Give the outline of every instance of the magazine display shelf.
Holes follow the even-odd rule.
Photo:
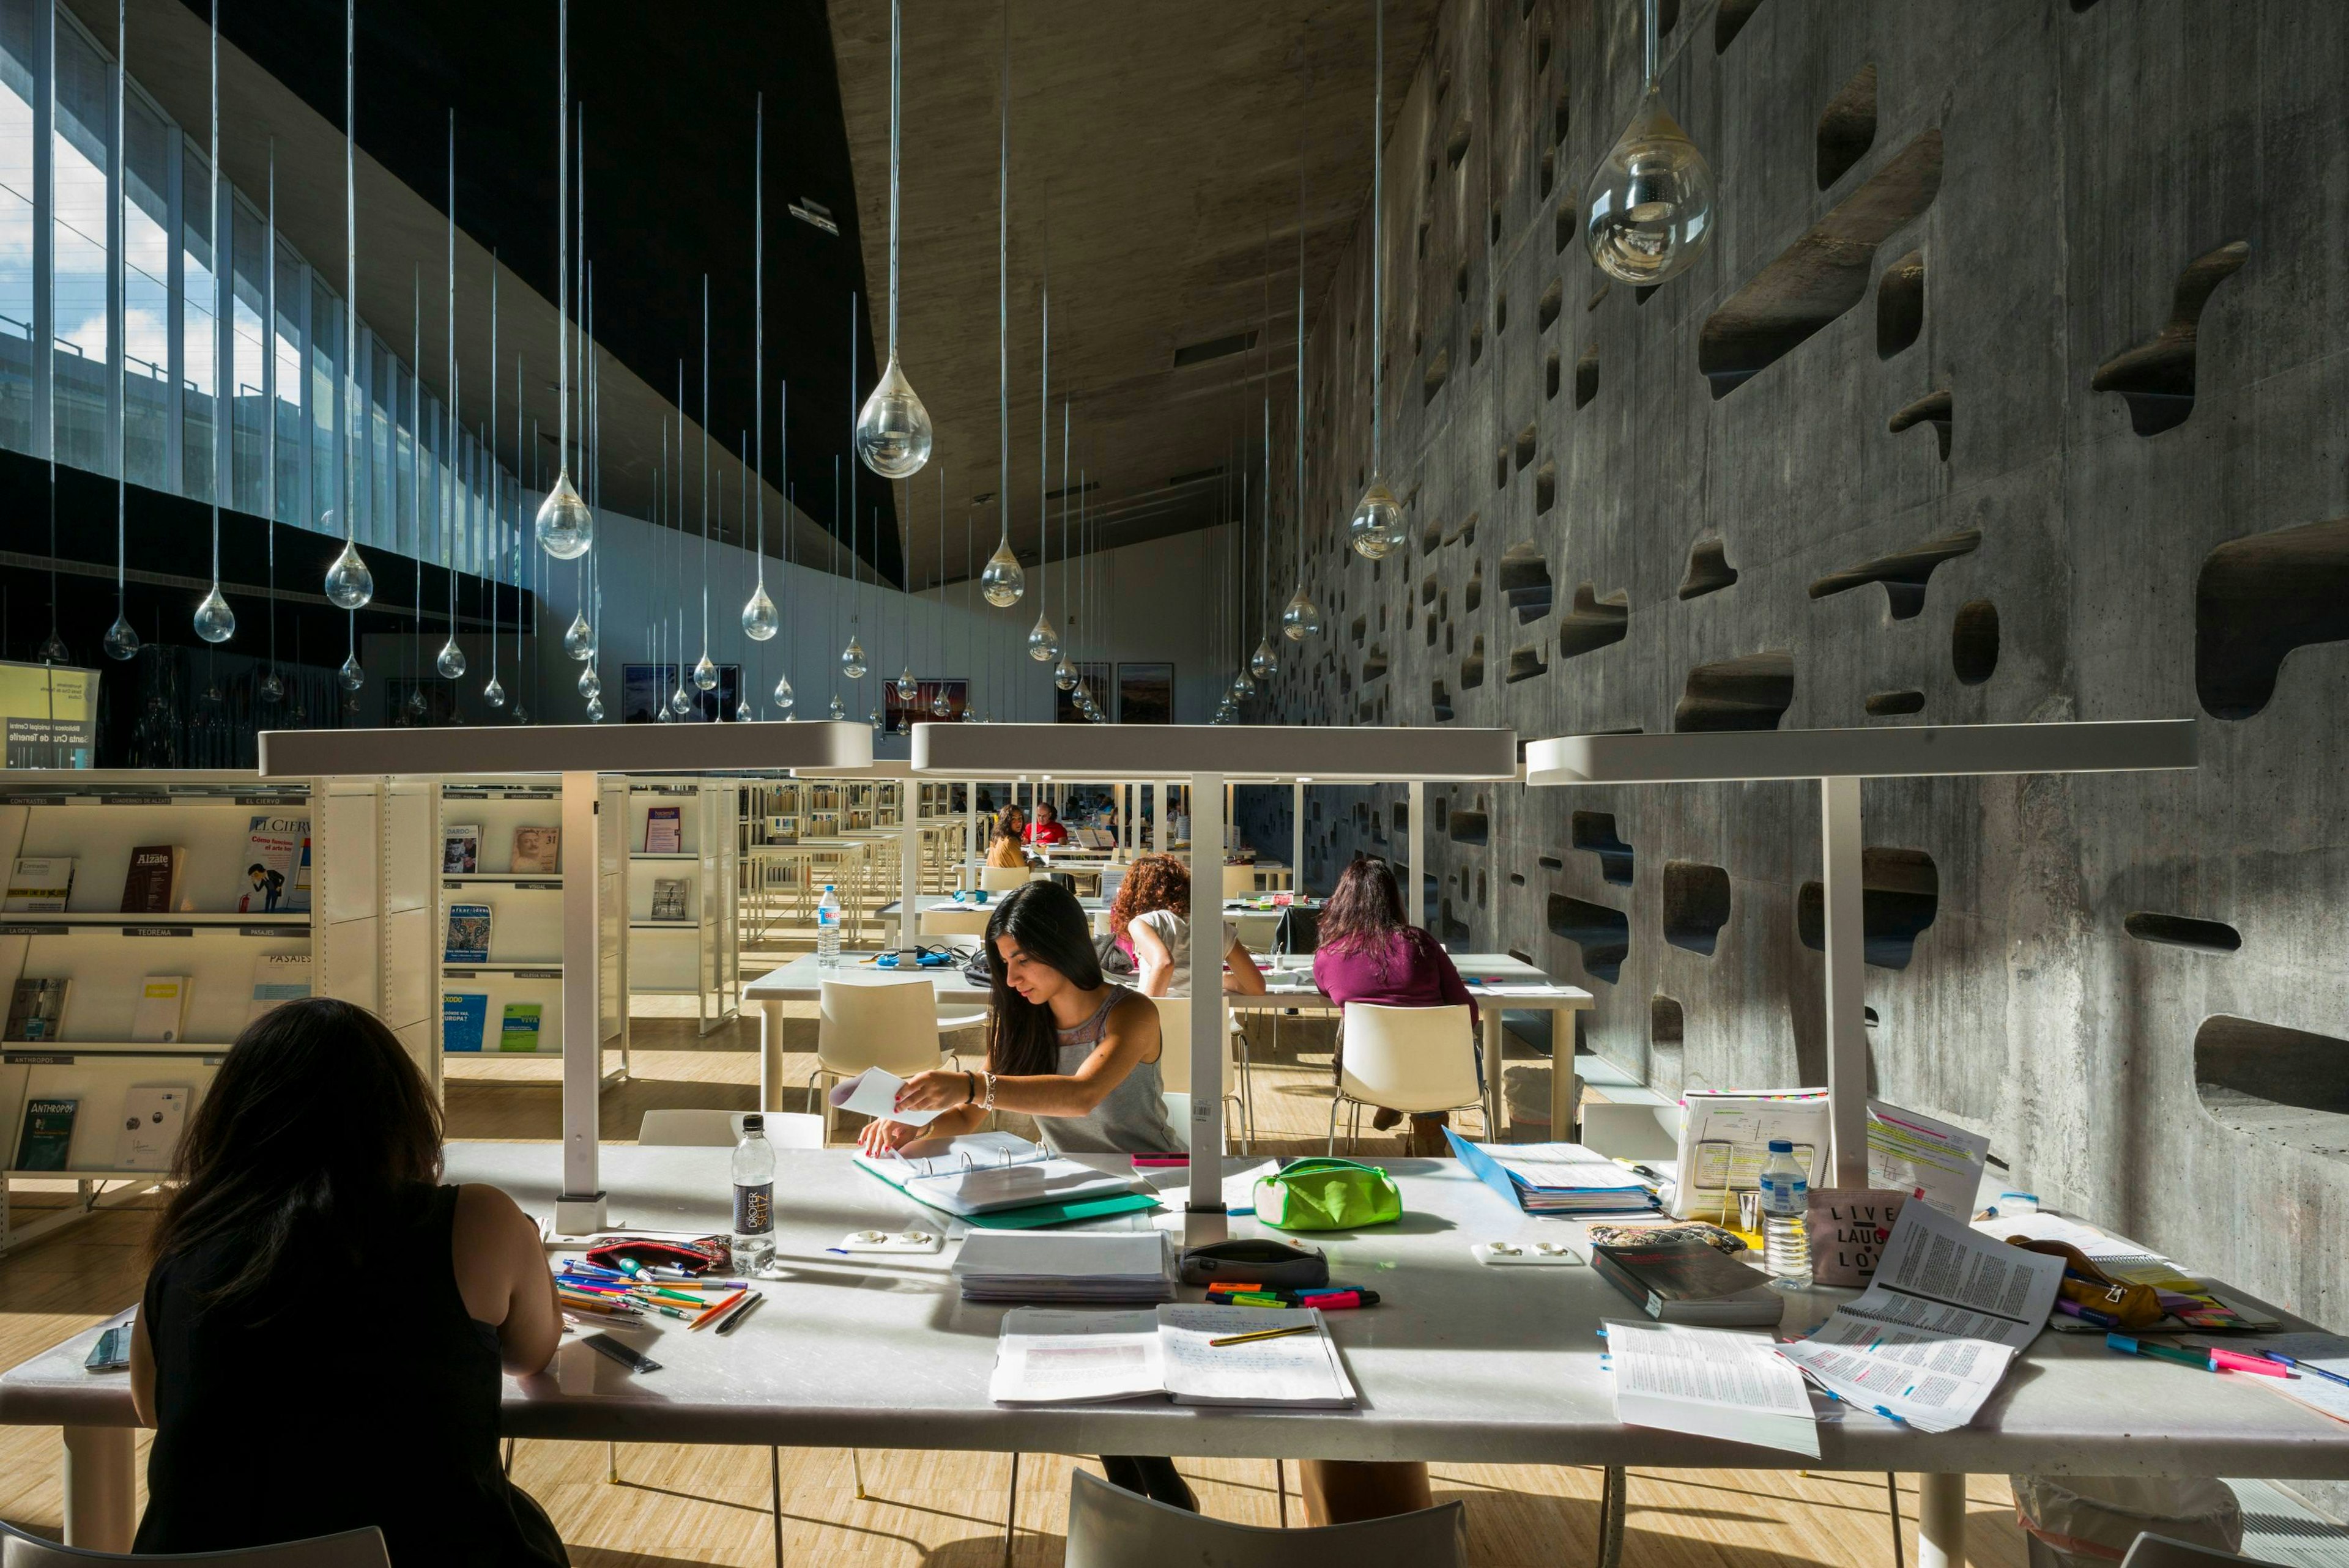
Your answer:
[[[443,1072],[494,1059],[560,1058],[563,1049],[563,892],[565,875],[575,863],[574,845],[561,841],[554,872],[513,867],[516,830],[562,827],[561,799],[557,781],[548,778],[470,779],[429,783],[436,825],[428,848],[436,885],[432,934],[434,1053]],[[606,1084],[624,1078],[631,1068],[626,1010],[612,1000],[624,994],[627,966],[626,944],[615,919],[606,916],[600,949],[606,972],[599,1037],[607,1054],[617,1051],[617,1065],[601,1074]],[[460,904],[487,905],[492,912],[488,959],[476,963],[450,957],[447,942],[452,907]],[[450,1049],[448,999],[454,995],[481,996],[482,1019],[479,1048]],[[538,1008],[535,1047],[527,1052],[503,1048],[503,1025],[508,1006]],[[460,870],[450,841],[471,830],[472,870]],[[603,790],[606,809],[597,820],[610,823],[620,804],[616,780]],[[471,1082],[538,1083],[540,1078],[456,1073]],[[606,830],[604,860],[607,881],[616,870],[615,836]]]
[[[15,770],[0,776],[0,870],[12,871],[18,858],[72,858],[75,872],[65,912],[0,911],[0,1009],[16,995],[20,980],[61,979],[68,983],[54,1038],[0,1040],[0,1253],[114,1202],[155,1189],[165,1172],[120,1164],[121,1109],[134,1086],[185,1086],[192,1111],[252,1012],[256,957],[307,957],[313,990],[329,994],[320,928],[337,899],[371,892],[374,882],[326,851],[312,781],[269,780],[240,771]],[[252,818],[266,814],[310,819],[309,908],[298,911],[238,912]],[[134,848],[169,843],[184,853],[171,911],[125,914],[119,908]],[[76,1101],[64,1170],[19,1169],[28,1100]],[[178,1040],[135,1040],[133,1020],[148,976],[186,976]],[[44,1194],[26,1220],[12,1198],[29,1190]],[[59,1206],[54,1195],[68,1188],[74,1197]]]
[[[698,1033],[706,1036],[739,1013],[740,986],[740,890],[742,784],[728,778],[626,779],[626,839],[628,871],[625,902],[629,954],[628,995],[695,997]],[[678,850],[649,851],[647,827],[655,810],[678,811]],[[659,883],[684,882],[681,902],[664,908]]]

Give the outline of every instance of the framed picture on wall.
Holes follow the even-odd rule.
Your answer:
[[[1128,724],[1174,724],[1174,665],[1171,663],[1121,663],[1117,667],[1118,708],[1112,716],[1117,722]]]
[[[900,700],[894,681],[884,682],[885,727],[892,732],[909,732],[912,722],[960,722],[967,714],[968,680],[964,677],[917,677],[917,695],[910,706]],[[947,697],[950,711],[942,715],[934,710],[934,704],[941,693]]]
[[[1081,686],[1064,693],[1054,684],[1054,722],[1059,723],[1089,723],[1079,711],[1075,700],[1081,691],[1090,689],[1097,702],[1111,698],[1110,686],[1111,665],[1105,662],[1078,662],[1073,665],[1079,673]]]
[[[683,668],[676,663],[648,664],[626,663],[622,665],[623,676],[620,717],[623,723],[657,723],[661,707],[683,683]],[[681,722],[733,721],[740,690],[741,666],[730,664],[717,665],[719,683],[712,691],[701,692],[688,684],[683,685],[690,705]]]

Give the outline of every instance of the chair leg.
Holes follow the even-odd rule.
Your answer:
[[[1623,1466],[1606,1466],[1603,1472],[1598,1533],[1597,1568],[1619,1568],[1623,1542],[1627,1475]]]
[[[1004,1568],[1011,1568],[1016,1526],[1017,1497],[1019,1454],[1015,1450],[1010,1456],[1010,1473],[1007,1494],[1007,1505],[1003,1557]]]
[[[1276,1468],[1276,1485],[1279,1526],[1285,1530],[1288,1526],[1288,1516],[1285,1482],[1285,1461],[1278,1459],[1275,1462]]]
[[[619,1484],[621,1478],[617,1467],[616,1442],[607,1442],[607,1484]]]
[[[1334,1091],[1330,1105],[1327,1153],[1330,1157],[1335,1157],[1336,1131],[1341,1096]]]
[[[505,1477],[510,1480],[515,1450],[516,1440],[509,1437],[504,1442],[502,1470]]]
[[[1887,1472],[1888,1506],[1891,1532],[1891,1541],[1894,1568],[1904,1568],[1904,1554],[1901,1531],[1896,1472]]]
[[[780,1447],[771,1446],[771,1520],[772,1537],[774,1568],[783,1568],[784,1556],[782,1515],[780,1478]]]
[[[871,1495],[867,1491],[861,1471],[861,1457],[857,1449],[853,1448],[849,1450],[851,1459],[855,1497],[857,1501],[871,1501]]]

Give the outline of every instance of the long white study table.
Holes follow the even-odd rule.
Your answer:
[[[1361,1398],[1358,1410],[1258,1412],[1148,1403],[1049,1408],[996,1408],[986,1392],[1002,1308],[962,1303],[948,1274],[959,1230],[852,1165],[845,1150],[779,1151],[778,1264],[762,1305],[726,1339],[669,1323],[615,1331],[663,1365],[639,1377],[569,1341],[547,1374],[506,1382],[502,1429],[522,1438],[721,1444],[1520,1463],[1922,1472],[1930,1480],[1974,1471],[2349,1479],[2349,1429],[2279,1397],[2254,1379],[2110,1354],[2096,1336],[2042,1334],[1969,1429],[1929,1435],[1823,1401],[1819,1458],[1619,1423],[1597,1326],[1637,1309],[1587,1268],[1485,1268],[1470,1255],[1479,1239],[1579,1237],[1578,1223],[1526,1216],[1449,1161],[1385,1161],[1402,1186],[1406,1217],[1392,1227],[1314,1237],[1330,1251],[1334,1278],[1379,1289],[1381,1305],[1330,1318]],[[65,1428],[67,1532],[76,1544],[126,1551],[131,1526],[132,1414],[126,1377],[83,1371],[92,1329],[0,1376],[0,1423]],[[603,1150],[613,1225],[721,1232],[729,1221],[728,1150],[614,1147]],[[502,1186],[533,1214],[551,1215],[562,1175],[555,1144],[451,1143],[446,1179]],[[856,1228],[894,1229],[915,1217],[951,1237],[940,1254],[841,1256],[824,1251]],[[1927,1562],[1961,1563],[1962,1491],[1930,1486],[1923,1524]],[[345,1399],[366,1377],[364,1334],[321,1380],[321,1399]],[[1784,1337],[1804,1331],[1850,1292],[1793,1292]],[[1164,1173],[1167,1210],[1105,1222],[1180,1229],[1183,1174]],[[1252,1217],[1232,1217],[1234,1235],[1260,1234]],[[1961,1504],[1936,1511],[1933,1491]]]

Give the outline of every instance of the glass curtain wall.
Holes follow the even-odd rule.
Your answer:
[[[115,149],[113,54],[55,0],[0,0],[0,448],[45,457],[53,417],[59,461],[112,476],[116,452],[115,356],[123,356],[122,438],[129,481],[209,502],[225,464],[222,504],[259,516],[272,510],[279,521],[326,533],[342,532],[343,462],[352,462],[356,531],[363,543],[514,582],[516,552],[494,548],[491,498],[519,499],[520,487],[475,437],[449,432],[443,404],[363,321],[357,327],[357,364],[346,366],[345,304],[330,278],[281,240],[271,258],[264,206],[223,179],[219,215],[207,211],[211,180],[201,129],[178,126],[130,81],[123,147]],[[257,167],[267,153],[232,146],[229,158]],[[222,270],[227,273],[228,342],[220,334]],[[111,285],[118,244],[123,274],[119,307]]]

